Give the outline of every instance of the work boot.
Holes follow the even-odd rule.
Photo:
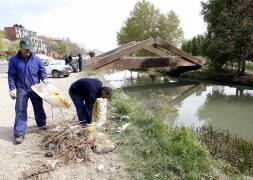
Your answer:
[[[40,130],[47,130],[48,128],[46,125],[44,126],[39,127]]]
[[[18,136],[20,137],[15,137],[15,143],[17,144],[21,144],[23,142],[24,138],[24,136]]]

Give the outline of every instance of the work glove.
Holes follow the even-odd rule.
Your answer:
[[[10,92],[10,96],[13,100],[16,99],[16,89],[12,89],[14,90],[10,90],[9,94]]]
[[[48,79],[44,79],[42,82],[46,85],[48,85]]]

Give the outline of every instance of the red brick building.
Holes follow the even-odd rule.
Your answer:
[[[37,32],[32,31],[27,29],[23,27],[14,26],[12,27],[4,27],[4,31],[6,35],[6,38],[12,41],[19,39],[23,37],[28,37],[31,41],[33,45],[33,50],[34,52],[39,53],[44,52],[42,53],[47,53],[47,45],[48,43],[43,39],[37,36]]]

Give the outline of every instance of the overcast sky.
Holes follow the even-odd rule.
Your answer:
[[[78,43],[87,50],[97,49],[104,52],[117,47],[116,34],[124,24],[124,22],[130,14],[138,0],[0,0],[0,29],[2,30],[6,27],[16,24],[21,24],[27,29],[38,32],[41,35],[58,38],[69,38],[73,41]],[[189,39],[198,34],[203,34],[206,30],[206,26],[200,13],[201,9],[201,5],[200,2],[205,0],[146,0],[151,3],[163,13],[165,14],[172,10],[177,14],[181,22],[181,26],[184,32],[185,38]]]

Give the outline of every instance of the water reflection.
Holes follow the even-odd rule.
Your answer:
[[[239,135],[248,139],[253,139],[253,134],[251,133],[253,126],[253,112],[252,114],[253,101],[252,90],[250,93],[247,89],[244,93],[244,90],[222,86],[213,86],[209,88],[205,98],[205,102],[198,108],[197,115],[200,120],[204,120],[209,123],[215,128],[225,129],[229,128],[229,131],[235,134],[241,134]]]
[[[124,71],[110,70],[104,76],[105,80],[109,82],[116,88],[127,87],[145,84],[164,83],[169,82],[173,82],[173,80],[159,76],[153,75],[155,74],[150,74],[145,72],[141,72],[125,70]]]
[[[179,111],[167,113],[163,120],[168,124],[198,127],[210,124],[213,128],[225,130],[227,129],[232,133],[240,137],[253,141],[253,135],[252,131],[253,127],[253,90],[246,87],[232,87],[220,85],[204,84],[199,84],[188,82],[184,82],[173,79],[161,77],[153,77],[144,73],[132,72],[123,72],[129,76],[122,76],[122,72],[116,75],[107,75],[107,80],[114,85],[118,80],[118,82],[122,81],[121,77],[125,78],[121,84],[117,84],[118,87],[125,87],[124,90],[126,94],[133,96],[141,100],[149,108],[158,114],[168,104],[173,106]],[[115,81],[108,77],[117,77]]]

